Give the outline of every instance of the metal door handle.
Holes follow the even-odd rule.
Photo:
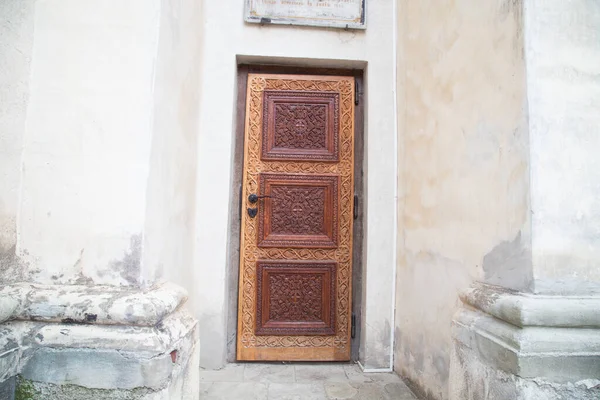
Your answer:
[[[253,204],[257,202],[259,199],[266,198],[272,198],[272,196],[267,195],[259,196],[255,194],[250,194],[248,197],[248,199],[249,203]]]

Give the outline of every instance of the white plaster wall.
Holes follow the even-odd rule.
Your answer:
[[[158,0],[103,1],[87,0],[46,0],[35,2],[35,23],[29,91],[30,95],[23,148],[17,251],[27,265],[34,281],[49,283],[88,282],[90,278],[97,283],[134,284],[139,281],[141,240],[144,227],[146,189],[150,151],[153,102],[152,95],[157,42],[160,4]]]
[[[526,117],[526,93],[521,4],[517,1],[496,0],[476,3],[465,0],[452,1],[404,0],[399,2],[398,15],[399,168],[400,222],[396,295],[395,370],[415,383],[428,398],[448,399],[449,362],[451,345],[450,329],[452,317],[459,303],[457,293],[476,279],[521,290],[530,286],[531,276],[528,187],[529,175]]]
[[[197,290],[192,299],[200,321],[201,341],[201,366],[218,367],[225,363],[226,345],[227,298],[237,295],[237,288],[227,288],[226,271],[233,159],[236,82],[236,56],[268,57],[297,64],[308,65],[347,66],[363,62],[368,62],[366,76],[366,168],[367,182],[366,263],[363,267],[366,293],[362,351],[361,358],[366,368],[390,368],[390,358],[392,303],[392,293],[395,222],[392,217],[395,207],[394,119],[393,92],[393,9],[391,1],[372,0],[368,3],[367,31],[349,31],[318,28],[304,28],[284,26],[264,26],[243,23],[243,4],[237,0],[205,1],[203,8],[204,30],[200,130],[198,145],[198,170],[197,191],[196,238],[195,262]]]
[[[14,255],[17,239],[16,223],[18,211],[21,168],[21,157],[27,105],[29,93],[29,81],[33,40],[33,18],[34,0],[8,0],[0,2],[0,280],[4,282],[18,280],[21,275],[14,266]]]
[[[200,12],[201,3],[195,0],[161,0],[160,32],[154,86],[154,109],[152,151],[150,159],[150,174],[148,180],[146,218],[144,237],[142,272],[144,281],[148,284],[161,279],[171,281],[187,288],[190,293],[196,293],[192,264],[195,199],[197,129],[198,125],[202,28]]]
[[[526,47],[528,76],[529,114],[531,142],[531,190],[534,270],[536,292],[570,293],[591,291],[600,292],[600,181],[600,2],[591,0],[527,0],[525,9],[527,33]]]

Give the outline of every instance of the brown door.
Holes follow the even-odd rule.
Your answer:
[[[350,348],[354,158],[354,77],[249,74],[246,106],[239,300],[237,356],[239,360],[314,361],[341,361],[350,359]]]

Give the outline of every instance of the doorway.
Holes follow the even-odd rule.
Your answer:
[[[238,167],[244,172],[240,194],[240,257],[236,360],[306,361],[345,361],[358,357],[360,302],[362,243],[362,108],[359,101],[362,71],[302,71],[264,67],[240,67],[238,103],[238,131],[243,131],[243,163],[238,158]]]

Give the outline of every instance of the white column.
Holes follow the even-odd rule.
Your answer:
[[[17,252],[28,268],[29,279],[43,283],[93,283],[128,285],[140,284],[141,254],[152,131],[154,65],[156,60],[160,1],[132,1],[49,0],[35,2],[35,31],[26,125],[23,149]]]
[[[600,292],[600,161],[600,5],[596,2],[551,0],[531,0],[526,3],[526,52],[528,84],[531,164],[532,244],[535,292],[552,293]]]

